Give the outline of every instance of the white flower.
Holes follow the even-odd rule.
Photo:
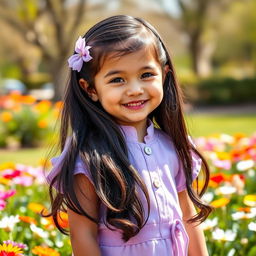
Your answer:
[[[252,168],[254,165],[254,161],[251,159],[247,160],[245,160],[238,162],[236,166],[237,168],[237,170],[241,171],[245,171]]]
[[[237,212],[232,214],[232,219],[234,220],[249,219],[254,218],[256,215],[256,213],[254,212],[247,213],[243,212]]]
[[[202,200],[207,203],[209,203],[213,200],[214,196],[214,194],[212,192],[208,192],[206,193],[202,196]]]
[[[225,143],[230,144],[234,143],[235,140],[233,139],[235,138],[227,134],[221,134],[220,136],[220,140]]]
[[[227,256],[234,256],[236,251],[235,250],[233,247],[228,253]]]
[[[202,229],[204,230],[208,230],[212,228],[217,225],[218,221],[217,217],[213,218],[215,219],[208,219],[204,221],[201,225]]]
[[[56,240],[56,246],[60,248],[63,247],[64,244],[63,241],[58,240],[57,242]]]
[[[0,228],[7,229],[11,231],[12,231],[16,223],[17,223],[21,220],[19,220],[19,215],[13,216],[12,214],[11,216],[7,217],[9,216],[6,216],[3,218],[2,219],[0,222]]]
[[[256,233],[256,222],[250,222],[248,226],[248,229],[252,231],[255,231]]]
[[[251,169],[249,170],[248,171],[248,175],[251,179],[252,178],[255,176],[255,170]]]
[[[231,230],[227,230],[225,231],[221,229],[218,228],[213,231],[212,236],[214,240],[229,241],[234,241],[236,236],[236,233]]]
[[[48,238],[49,234],[47,232],[33,224],[31,224],[30,227],[31,230],[37,235],[42,238]]]
[[[235,187],[226,185],[224,186],[222,186],[216,189],[216,194],[218,195],[222,194],[220,195],[230,195],[236,192],[237,191]]]

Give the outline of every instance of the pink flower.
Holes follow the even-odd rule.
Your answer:
[[[0,191],[0,199],[4,200],[12,196],[16,193],[16,190],[9,190],[7,191]]]
[[[232,165],[230,160],[214,160],[213,163],[214,166],[221,169],[227,170],[231,169],[231,167]]]
[[[83,62],[89,62],[92,58],[90,55],[89,48],[90,50],[91,46],[86,46],[86,44],[85,39],[80,36],[76,42],[75,49],[76,54],[72,55],[68,60],[69,66],[70,67],[74,70],[80,71],[83,65]]]
[[[33,182],[33,178],[30,176],[19,176],[21,177],[17,177],[13,179],[14,184],[18,184],[28,187],[26,186],[31,186]]]
[[[13,246],[18,247],[21,249],[26,249],[27,247],[27,245],[22,243],[15,242],[10,240],[6,240],[8,241],[3,241],[4,244],[9,245],[7,244],[12,244]]]
[[[6,206],[6,202],[4,200],[0,199],[0,211],[4,209]]]

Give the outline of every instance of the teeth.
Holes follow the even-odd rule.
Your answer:
[[[135,103],[131,103],[125,104],[125,105],[133,107],[134,106],[138,106],[143,104],[145,102],[143,101]]]

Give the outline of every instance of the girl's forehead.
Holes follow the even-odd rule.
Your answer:
[[[143,47],[134,51],[127,51],[129,52],[121,51],[114,51],[106,54],[102,60],[101,64],[101,68],[106,65],[110,65],[116,63],[122,62],[122,61],[135,59],[135,61],[141,61],[149,59],[153,59],[157,62],[159,63],[159,61],[157,53],[155,47],[152,45],[146,45],[148,46],[143,46]]]

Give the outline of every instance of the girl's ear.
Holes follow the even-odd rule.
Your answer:
[[[88,95],[92,100],[96,102],[97,100],[98,102],[98,97],[97,93],[95,89],[90,87],[87,81],[82,78],[79,81],[79,83],[83,90],[85,90]]]
[[[164,71],[163,74],[164,72],[164,77],[163,81],[165,81],[166,75],[168,72],[169,70],[170,72],[170,68],[169,65],[165,65],[164,67]]]

